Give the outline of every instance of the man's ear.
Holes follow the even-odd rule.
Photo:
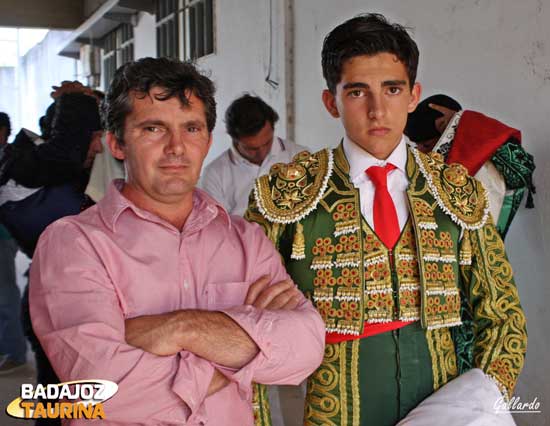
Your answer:
[[[124,160],[125,158],[125,153],[123,149],[118,142],[117,138],[115,136],[112,132],[108,131],[106,133],[106,141],[110,151],[114,158],[118,159],[119,160]]]
[[[413,112],[416,108],[419,102],[422,90],[421,84],[419,83],[415,83],[412,88],[411,91],[411,97],[410,101],[408,105],[408,111],[409,113]]]
[[[335,96],[330,90],[326,89],[322,91],[322,101],[325,107],[330,114],[335,118],[339,118],[340,116],[336,104],[336,100]]]

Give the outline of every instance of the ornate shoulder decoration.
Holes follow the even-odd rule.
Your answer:
[[[312,154],[307,151],[303,151],[295,155],[292,162],[288,164],[278,163],[272,166],[268,175],[264,175],[255,181],[254,190],[255,201],[261,214],[270,221],[275,223],[288,224],[298,222],[314,210],[321,199],[327,187],[328,182],[333,170],[333,155],[332,150],[324,149],[316,153]]]
[[[426,181],[430,191],[440,208],[458,225],[464,229],[476,230],[480,228],[486,223],[489,213],[489,203],[487,195],[481,183],[469,175],[465,167],[457,163],[448,165],[443,162],[443,155],[433,152],[427,155],[421,153],[415,148],[411,148],[414,157],[419,169]]]

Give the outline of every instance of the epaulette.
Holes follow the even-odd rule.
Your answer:
[[[333,157],[332,150],[324,149],[313,154],[307,151],[303,151],[295,155],[292,162],[288,164],[278,163],[272,166],[268,175],[264,175],[255,181],[254,191],[255,201],[259,211],[268,220],[275,223],[288,224],[300,221],[316,208],[325,191],[333,169]]]
[[[440,208],[458,225],[464,229],[474,230],[480,228],[486,223],[489,213],[489,201],[485,190],[480,182],[468,175],[467,169],[460,164],[454,163],[449,165],[445,164],[442,154],[434,152],[423,154],[415,148],[411,148],[416,162],[428,185],[430,191]]]

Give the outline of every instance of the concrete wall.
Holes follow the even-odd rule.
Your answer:
[[[550,424],[550,385],[546,371],[549,362],[550,344],[546,332],[550,317],[549,309],[550,291],[547,278],[550,274],[550,187],[550,160],[548,120],[550,89],[550,2],[527,0],[520,3],[510,0],[460,1],[451,0],[406,2],[398,0],[342,1],[317,0],[296,2],[296,100],[296,142],[317,148],[336,144],[343,134],[338,121],[331,119],[320,103],[320,94],[325,85],[321,78],[320,53],[323,38],[334,26],[359,13],[380,12],[392,20],[413,28],[413,33],[421,52],[418,80],[424,85],[424,97],[441,91],[457,98],[465,108],[480,111],[522,129],[525,148],[535,156],[537,167],[535,177],[538,188],[534,210],[521,209],[506,241],[508,254],[514,269],[519,291],[528,320],[529,344],[526,365],[516,392],[524,402],[538,396],[543,414],[516,415],[517,424],[530,426]]]
[[[50,94],[52,85],[58,85],[61,81],[78,79],[78,64],[76,60],[57,55],[62,42],[68,33],[64,31],[49,31],[44,40],[31,49],[19,62],[19,68],[20,120],[18,127],[25,127],[38,133],[38,121],[52,101]]]
[[[17,97],[15,67],[0,67],[0,112],[6,112],[10,117],[10,121],[12,129],[12,133],[8,139],[9,143],[12,141],[16,131],[15,124],[19,121],[18,112],[16,107],[17,103]]]
[[[276,127],[276,133],[282,137],[286,137],[285,116],[286,112],[284,46],[285,38],[283,0],[272,0],[273,21],[272,48],[273,46],[271,78],[279,83],[276,89],[264,82],[269,70],[269,53],[270,41],[269,26],[270,0],[240,0],[237,8],[233,2],[217,0],[215,4],[215,53],[199,60],[199,64],[203,69],[211,71],[211,76],[217,87],[218,118],[214,136],[214,144],[206,161],[210,161],[229,146],[230,140],[225,132],[224,113],[231,102],[245,92],[250,92],[261,97],[279,113],[280,120]]]

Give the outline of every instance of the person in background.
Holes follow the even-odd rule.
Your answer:
[[[464,166],[468,172],[482,183],[487,191],[492,218],[500,235],[504,239],[517,212],[524,194],[528,192],[526,208],[534,208],[533,195],[536,191],[533,182],[533,174],[535,167],[533,156],[526,152],[521,145],[521,132],[497,120],[475,111],[464,110],[456,100],[444,94],[437,94],[424,99],[409,116],[404,133],[417,145],[418,149],[425,153],[432,152],[439,153],[447,164],[458,163]]]
[[[14,372],[26,364],[26,344],[20,320],[21,296],[16,280],[15,258],[18,250],[16,243],[5,227],[0,223],[0,376],[6,374]],[[11,125],[9,117],[6,113],[0,111],[0,157],[3,156],[11,130]]]
[[[253,181],[260,176],[267,173],[273,164],[281,162],[285,163],[291,161],[296,154],[306,148],[289,141],[275,136],[275,126],[279,118],[277,112],[259,97],[246,94],[233,101],[226,111],[225,118],[226,130],[231,139],[231,146],[204,168],[199,186],[224,205],[230,214],[243,215],[248,205],[248,197],[253,186]]]
[[[43,133],[40,137],[25,129],[20,131],[3,159],[5,167],[2,172],[2,179],[5,183],[0,189],[0,218],[15,240],[21,251],[32,259],[39,238],[45,228],[55,221],[65,216],[78,214],[95,203],[84,193],[96,154],[102,151],[101,139],[102,131],[98,102],[90,89],[77,82],[65,82],[59,86],[54,87],[52,94],[54,101],[40,120],[40,126]],[[30,319],[28,299],[28,285],[23,296],[22,309],[23,328],[35,355],[37,375],[37,382],[45,385],[60,382],[34,332]],[[37,419],[35,425],[40,426],[55,426],[60,424],[60,419]],[[58,307],[64,312],[67,307]]]

